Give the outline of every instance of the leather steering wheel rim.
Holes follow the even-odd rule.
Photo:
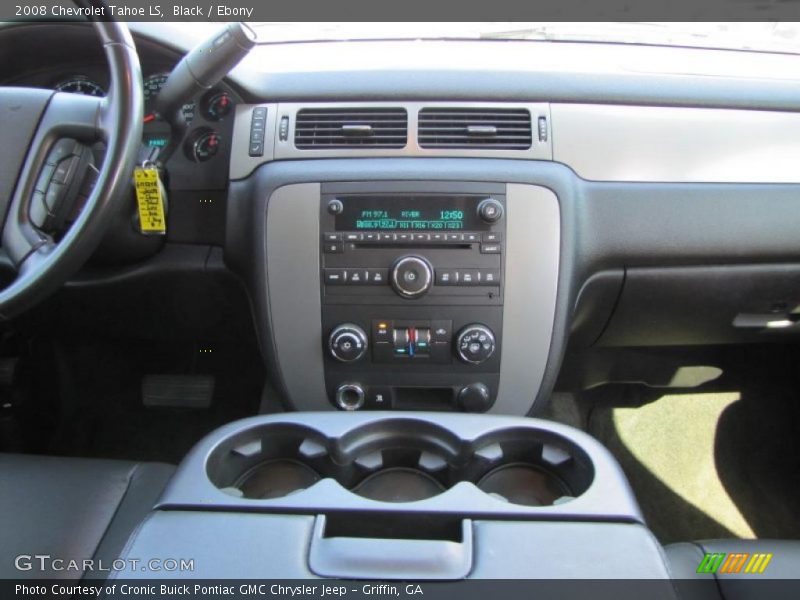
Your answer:
[[[2,247],[17,269],[17,278],[0,293],[0,319],[7,320],[30,308],[56,290],[85,263],[100,242],[119,205],[127,196],[131,183],[131,173],[136,161],[142,136],[143,96],[140,63],[132,37],[126,25],[118,22],[94,21],[93,26],[102,43],[110,74],[109,93],[103,98],[26,88],[0,88],[0,114],[4,118],[22,117],[27,111],[33,130],[24,151],[2,228]],[[107,147],[93,190],[89,194],[79,215],[58,243],[32,223],[29,214],[35,182],[49,151],[57,140],[66,137],[88,144],[103,141]],[[4,168],[7,177],[10,170]]]

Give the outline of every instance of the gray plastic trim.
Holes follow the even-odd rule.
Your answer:
[[[800,159],[800,114],[795,112],[779,112],[744,110],[579,104],[553,104],[551,108],[553,127],[553,159],[569,166],[585,179],[599,181],[789,183],[800,182],[800,172],[796,167]]]
[[[231,148],[230,177],[234,179],[242,177],[253,171],[259,165],[273,160],[276,136],[277,116],[277,104],[261,104],[257,106],[267,108],[267,115],[264,136],[264,155],[254,157],[249,155],[250,129],[252,113],[256,105],[238,104],[236,107]]]
[[[321,412],[317,411],[253,417],[234,422],[217,429],[199,442],[184,459],[159,500],[157,508],[171,510],[194,509],[222,511],[247,511],[296,514],[330,514],[334,512],[356,512],[363,515],[392,514],[410,518],[416,515],[433,515],[475,519],[485,518],[644,523],[643,517],[622,469],[607,449],[595,439],[580,430],[553,422],[531,418],[450,413],[410,412]],[[572,448],[574,460],[591,468],[592,479],[587,490],[570,501],[548,506],[525,506],[500,500],[482,491],[473,482],[461,481],[436,496],[413,502],[384,502],[363,497],[343,487],[335,478],[324,478],[304,489],[279,498],[261,499],[238,497],[227,494],[212,482],[211,473],[229,454],[230,445],[242,438],[259,438],[288,428],[303,432],[310,439],[323,441],[328,451],[344,462],[360,449],[369,452],[370,446],[383,440],[393,443],[402,438],[413,446],[435,448],[461,461],[475,448],[511,439],[529,439]]]
[[[267,135],[271,133],[270,148],[265,148],[264,157],[254,158],[249,156],[249,123],[253,105],[241,105],[237,107],[235,131],[230,170],[231,179],[240,179],[250,174],[255,167],[271,160],[329,158],[400,157],[471,157],[552,160],[552,134],[550,122],[550,109],[548,103],[468,102],[399,102],[395,101],[377,102],[287,103],[266,105],[268,114]],[[532,146],[525,150],[501,150],[488,148],[472,149],[427,149],[419,146],[417,136],[419,111],[424,108],[522,108],[530,110],[532,133]],[[408,114],[408,138],[405,148],[389,149],[369,148],[300,150],[294,146],[295,125],[297,112],[305,108],[404,108]],[[277,138],[276,125],[284,116],[290,120],[287,139],[283,141]],[[547,139],[543,141],[538,140],[538,120],[541,116],[547,119]]]
[[[275,347],[280,348],[280,353],[275,357],[283,376],[282,381],[295,406],[303,410],[330,410],[324,379],[319,268],[319,214],[320,184],[306,183],[281,187],[271,194],[266,217],[267,272],[272,329]]]
[[[498,396],[490,412],[512,415],[519,410],[520,399],[536,397],[542,382],[550,350],[557,296],[561,232],[559,202],[552,190],[538,186],[508,183],[506,190],[507,228],[506,234],[505,297],[503,318],[502,355]]]
[[[513,414],[522,415],[538,407],[554,385],[564,352],[574,300],[575,279],[580,273],[575,264],[576,248],[574,235],[576,227],[575,210],[583,204],[582,189],[573,173],[564,166],[548,161],[492,160],[483,159],[419,158],[394,159],[377,158],[369,160],[346,160],[274,161],[258,168],[250,179],[231,182],[228,203],[225,263],[243,279],[250,292],[260,345],[272,377],[287,392],[283,380],[285,368],[304,370],[311,368],[308,362],[301,361],[289,366],[282,349],[275,342],[271,329],[282,315],[270,308],[270,288],[267,275],[266,206],[273,192],[282,187],[302,182],[362,182],[415,181],[422,185],[441,185],[445,182],[517,183],[535,185],[553,190],[558,200],[561,230],[557,304],[549,356],[538,396],[533,388],[518,397]],[[304,410],[319,410],[321,399],[310,398],[311,405],[298,405],[295,398],[289,398],[293,408]],[[318,252],[318,243],[309,244],[301,235],[293,244],[308,244],[301,256],[311,251]],[[306,323],[297,321],[297,335],[317,335],[305,332]],[[279,246],[277,252],[295,268],[285,248]],[[308,232],[295,222],[286,222],[285,227]],[[312,317],[318,321],[320,312]],[[309,326],[318,327],[315,320]]]
[[[322,514],[316,518],[309,551],[309,568],[318,576],[352,579],[381,579],[390,574],[392,579],[415,580],[452,580],[465,578],[471,570],[473,557],[472,522],[468,519],[462,520],[462,541],[364,538],[341,537],[325,538],[324,534],[326,517]]]

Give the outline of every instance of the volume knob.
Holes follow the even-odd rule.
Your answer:
[[[419,297],[425,294],[431,287],[433,276],[433,269],[430,263],[424,258],[417,256],[405,256],[397,260],[392,268],[391,275],[391,284],[396,293],[402,297],[411,299]]]
[[[329,337],[328,346],[330,354],[336,359],[343,362],[352,362],[360,359],[366,352],[368,343],[366,334],[362,328],[355,324],[351,323],[345,323],[334,328]]]

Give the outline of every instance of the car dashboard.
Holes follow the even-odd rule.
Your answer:
[[[133,192],[93,257],[57,294],[65,332],[169,342],[189,339],[209,355],[217,340],[255,350],[267,374],[257,417],[220,423],[189,452],[121,554],[142,557],[196,553],[205,566],[193,578],[324,577],[385,580],[542,577],[633,578],[664,580],[673,577],[662,547],[649,530],[616,456],[583,431],[537,417],[559,390],[585,390],[609,383],[631,382],[670,388],[695,348],[795,341],[800,330],[800,204],[800,117],[796,88],[800,55],[575,42],[375,40],[261,43],[218,83],[199,93],[181,111],[189,127],[161,169],[168,202],[166,235],[146,236],[136,229]],[[71,23],[6,25],[0,28],[0,83],[95,95],[105,93],[108,76],[90,25]],[[153,110],[153,102],[170,73],[197,41],[190,29],[131,23],[142,66],[144,106],[140,163],[156,163],[172,132]],[[148,575],[129,569],[113,576],[134,580]],[[143,392],[147,410],[165,406]],[[279,557],[270,546],[275,538],[286,542]]]

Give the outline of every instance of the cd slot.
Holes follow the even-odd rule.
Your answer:
[[[448,249],[472,249],[473,243],[454,243],[450,242],[444,243],[436,243],[429,242],[425,243],[413,243],[413,249],[435,249],[439,250]],[[351,243],[353,248],[358,249],[381,249],[379,248],[392,249],[408,245],[408,244],[396,242],[358,242]]]

